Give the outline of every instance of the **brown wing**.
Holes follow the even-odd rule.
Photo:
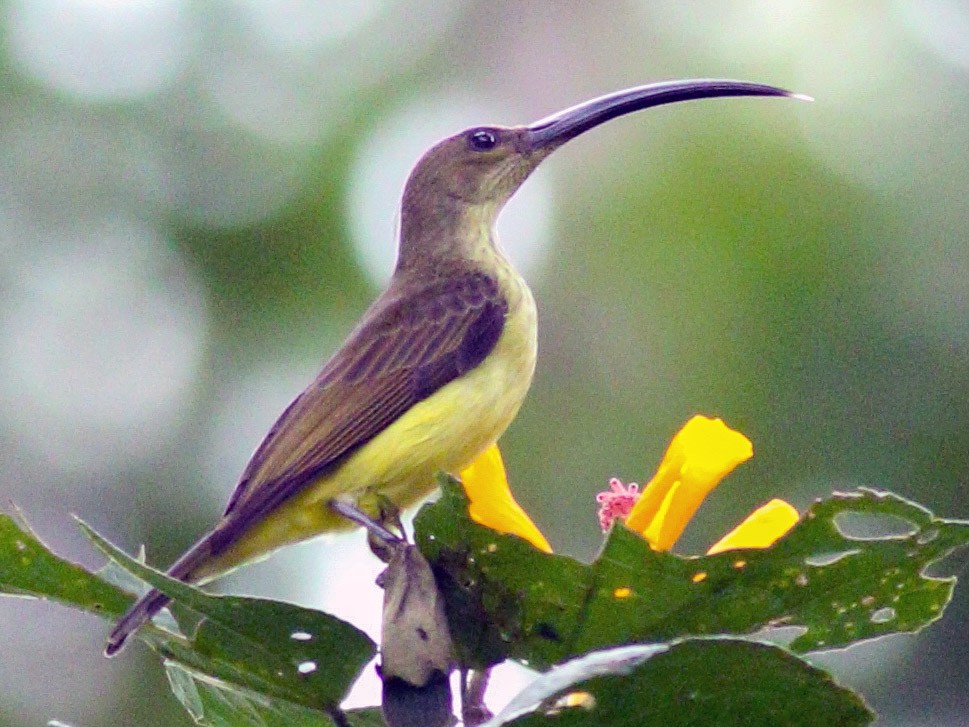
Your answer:
[[[215,552],[235,541],[243,530],[378,434],[411,407],[478,364],[491,352],[503,329],[507,305],[494,278],[480,271],[464,269],[459,273],[436,279],[404,297],[393,287],[377,300],[362,322],[307,389],[282,414],[254,454],[228,504],[218,543],[211,543]]]

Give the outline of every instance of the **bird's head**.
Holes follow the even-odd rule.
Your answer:
[[[526,126],[509,127],[495,126],[473,127],[441,141],[426,152],[409,175],[403,194],[401,228],[401,259],[434,252],[464,255],[467,251],[459,249],[469,230],[477,235],[482,229],[488,233],[501,209],[527,178],[550,153],[577,136],[607,121],[634,111],[674,102],[724,96],[796,96],[774,86],[727,80],[688,80],[658,83],[620,91],[585,102]]]
[[[534,144],[531,138],[530,127],[481,126],[468,129],[439,142],[426,152],[410,174],[405,191],[405,200],[409,197],[422,202],[432,195],[453,206],[481,206],[500,207],[506,202],[551,150]]]

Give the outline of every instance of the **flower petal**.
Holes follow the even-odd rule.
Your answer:
[[[529,517],[512,496],[501,456],[497,444],[493,444],[459,474],[470,503],[469,514],[475,522],[503,533],[516,535],[526,540],[538,549],[548,553],[553,552],[548,542]]]
[[[710,548],[706,554],[711,555],[729,550],[744,548],[767,548],[788,532],[799,520],[798,510],[782,499],[773,499],[754,511],[733,530]]]
[[[672,547],[692,513],[691,509],[687,514],[684,522],[682,508],[685,501],[678,496],[681,489],[681,483],[677,481],[667,492],[655,516],[642,534],[654,550],[667,550]]]
[[[689,420],[673,438],[654,477],[647,486],[626,520],[626,526],[645,535],[654,548],[665,550],[671,547],[706,496],[730,471],[753,455],[752,444],[744,435],[729,428],[719,419],[712,419],[698,415]]]

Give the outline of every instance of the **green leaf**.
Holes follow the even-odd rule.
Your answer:
[[[914,633],[940,618],[951,598],[957,579],[927,576],[925,569],[969,543],[969,522],[937,518],[927,509],[894,494],[864,488],[854,493],[837,493],[814,504],[792,532],[767,551],[744,551],[743,555],[757,571],[757,584],[744,585],[743,592],[732,595],[730,613],[718,615],[720,622],[728,626],[741,619],[743,609],[751,609],[759,619],[806,626],[806,631],[790,644],[792,651],[803,652],[834,648],[893,633]],[[733,566],[738,555],[726,554]],[[711,608],[707,608],[708,617],[715,618]],[[889,531],[900,524],[903,530]],[[783,599],[778,610],[777,596]]]
[[[173,692],[199,726],[212,727],[385,727],[379,709],[352,710],[343,714],[344,722],[337,722],[331,715],[282,699],[269,697],[243,689],[195,672],[173,661],[167,661],[166,669]]]
[[[588,566],[566,557],[541,553],[517,537],[500,535],[469,520],[465,495],[458,482],[444,482],[442,499],[422,509],[415,521],[416,540],[439,577],[461,662],[479,668],[511,657],[541,669],[592,650],[636,642],[664,641],[685,636],[749,633],[768,626],[802,626],[805,630],[791,645],[796,652],[832,648],[890,633],[916,631],[940,617],[956,579],[926,577],[925,568],[969,541],[969,523],[935,518],[927,510],[894,495],[866,490],[817,502],[790,533],[770,549],[731,551],[709,557],[684,557],[652,550],[640,536],[622,527],[614,527],[596,561]],[[864,538],[842,532],[848,517],[905,523],[905,531]]]
[[[694,639],[661,646],[652,645],[625,647],[595,653],[558,667],[529,687],[485,727],[561,725],[565,727],[649,727],[671,727],[715,724],[721,727],[763,725],[852,727],[872,723],[874,715],[856,694],[834,683],[828,675],[776,646],[756,642],[725,639]],[[578,692],[584,695],[577,706],[567,707],[555,698]],[[540,711],[518,716],[537,707]]]
[[[208,617],[199,624],[192,639],[148,625],[138,635],[166,658],[166,665],[176,693],[200,724],[334,725],[326,712],[335,708],[375,652],[375,645],[364,633],[335,617],[289,604],[257,599],[212,596],[164,575],[132,559],[81,522],[82,529],[114,563],[95,575],[53,554],[28,528],[19,526],[11,516],[0,514],[0,593],[24,597],[49,598],[115,620],[125,612],[135,599],[113,583],[130,582],[114,569],[120,568],[174,596],[194,611]],[[352,727],[384,724],[377,710],[349,712]]]
[[[129,594],[80,567],[53,554],[28,528],[19,526],[11,516],[0,513],[0,593],[11,595],[54,600],[113,620],[125,612],[134,600]]]
[[[115,563],[204,617],[190,640],[157,630],[142,636],[163,655],[184,665],[195,672],[233,683],[267,695],[316,709],[330,710],[341,702],[363,668],[375,655],[375,645],[368,636],[351,625],[330,615],[289,604],[269,600],[210,595],[137,562],[81,522],[85,534]]]
[[[541,675],[509,701],[499,714],[487,723],[486,727],[497,727],[538,709],[544,712],[553,711],[562,705],[560,701],[563,696],[576,697],[577,685],[595,677],[614,674],[626,675],[632,672],[636,667],[657,655],[669,651],[672,644],[657,644],[635,645],[594,652],[558,665],[552,670]],[[586,702],[586,708],[591,707],[595,700]],[[586,700],[576,700],[580,703]]]

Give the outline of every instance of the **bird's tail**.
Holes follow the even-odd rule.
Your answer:
[[[104,653],[109,658],[119,652],[124,646],[127,638],[162,609],[172,599],[156,589],[152,589],[139,599],[115,625],[108,638]],[[212,553],[212,532],[199,541],[176,561],[167,572],[168,577],[187,582],[194,582],[204,574],[200,572]]]

